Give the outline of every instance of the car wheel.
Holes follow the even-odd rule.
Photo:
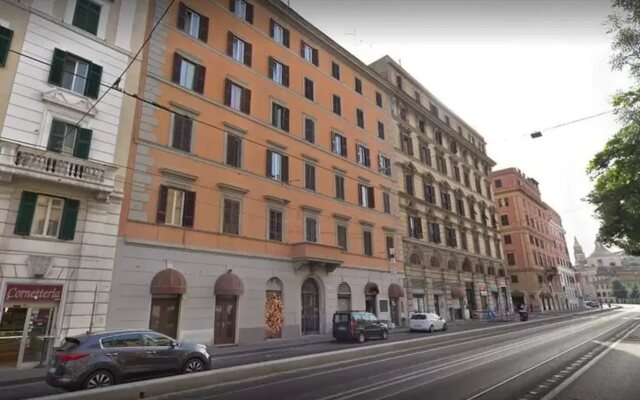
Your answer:
[[[388,338],[388,331],[385,329],[383,329],[381,335],[381,339],[383,340],[387,340]]]
[[[433,333],[434,331],[434,327],[435,326],[431,325],[428,330],[430,332],[428,333]]]
[[[445,323],[442,328],[442,331],[447,331],[448,328],[446,323]]]
[[[114,380],[113,374],[105,370],[99,370],[91,373],[85,380],[82,386],[85,389],[92,389],[111,386],[115,383]]]
[[[364,334],[365,333],[361,331],[358,336],[357,341],[362,344],[363,343],[364,343],[366,339]]]
[[[191,358],[186,362],[184,367],[183,370],[184,373],[189,373],[200,372],[204,370],[205,366],[202,360],[198,358]]]

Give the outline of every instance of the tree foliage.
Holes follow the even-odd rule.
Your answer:
[[[621,129],[608,141],[603,150],[597,153],[588,165],[587,171],[594,182],[594,186],[586,200],[595,206],[595,213],[601,224],[598,234],[599,239],[603,244],[617,246],[632,255],[640,256],[640,85],[627,91],[619,93],[614,97],[613,102],[617,115],[625,126]],[[610,32],[614,34],[612,68],[619,70],[628,70],[637,83],[640,83],[640,2],[633,0],[614,0],[612,3],[617,12],[610,16]]]
[[[630,296],[632,299],[636,299],[640,298],[640,291],[637,284],[635,284],[630,295]]]
[[[628,290],[620,281],[616,280],[612,282],[612,289],[614,297],[618,299],[626,299],[628,296]]]

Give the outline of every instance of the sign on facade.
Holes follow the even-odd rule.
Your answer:
[[[479,291],[481,296],[485,296],[487,295],[487,291],[486,284],[481,282],[477,284],[477,287]]]
[[[8,284],[5,293],[5,301],[28,302],[58,302],[61,300],[63,287],[60,285],[38,285]]]

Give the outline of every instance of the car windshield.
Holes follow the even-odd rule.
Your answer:
[[[424,314],[413,314],[411,317],[412,320],[423,320],[427,319],[427,316]]]
[[[348,322],[350,319],[350,315],[345,313],[346,314],[334,314],[334,320],[333,318],[334,323],[341,323]]]

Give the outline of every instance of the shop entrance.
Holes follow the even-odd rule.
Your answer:
[[[37,364],[41,362],[46,362],[47,350],[52,339],[52,330],[55,312],[55,305],[48,306],[40,305],[36,306],[10,305],[6,304],[0,322],[0,367],[14,367],[26,364]]]

